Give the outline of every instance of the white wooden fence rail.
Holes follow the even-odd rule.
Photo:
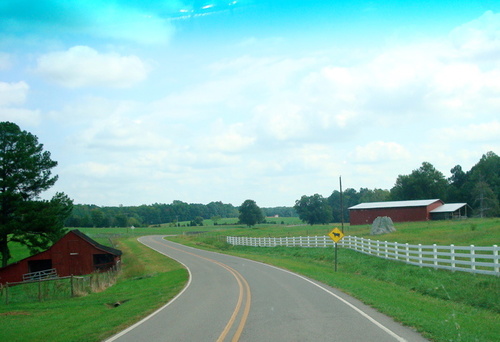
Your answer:
[[[338,244],[339,246],[352,249],[363,253],[383,258],[396,260],[423,267],[429,267],[468,272],[500,276],[499,248],[496,244],[490,247],[468,246],[456,246],[420,245],[414,245],[368,239],[354,236],[345,236]],[[264,237],[260,238],[242,237],[235,237],[227,236],[228,244],[245,246],[266,247],[286,246],[291,247],[331,247],[335,244],[328,236],[284,237]]]

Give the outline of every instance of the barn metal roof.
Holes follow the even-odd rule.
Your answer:
[[[467,205],[467,203],[448,203],[450,204],[445,204],[429,212],[432,213],[439,213],[454,212],[459,209]]]
[[[427,206],[441,200],[437,199],[430,199],[428,200],[419,200],[397,201],[373,202],[361,203],[357,205],[348,208],[349,210],[354,209],[354,210],[361,209],[368,209],[389,208],[412,207],[416,207]]]
[[[73,232],[76,235],[80,237],[91,244],[95,247],[111,254],[118,256],[122,255],[122,251],[114,248],[103,245],[94,240],[83,233],[77,229],[74,229],[69,232]]]

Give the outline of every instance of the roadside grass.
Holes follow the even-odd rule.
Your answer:
[[[80,297],[19,304],[15,303],[7,305],[0,303],[0,341],[100,341],[132,324],[163,305],[176,295],[186,284],[188,277],[187,271],[178,263],[140,244],[135,237],[119,240],[119,247],[123,252],[123,271],[117,283],[103,292],[93,293]],[[118,302],[123,303],[115,308],[114,304]]]
[[[417,330],[424,336],[434,341],[497,341],[500,334],[500,277],[460,272],[451,272],[420,267],[366,255],[347,249],[339,249],[338,272],[334,272],[334,252],[332,248],[258,247],[231,246],[216,237],[206,236],[168,237],[168,239],[200,248],[205,248],[270,264],[293,271],[342,290],[400,322]]]

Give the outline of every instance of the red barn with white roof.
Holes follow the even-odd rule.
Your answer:
[[[443,205],[445,203],[438,199],[431,199],[427,200],[392,201],[382,202],[371,202],[358,204],[349,208],[350,220],[350,224],[353,225],[372,224],[375,219],[380,216],[387,216],[391,218],[393,222],[401,222],[424,221],[431,219],[431,211]]]

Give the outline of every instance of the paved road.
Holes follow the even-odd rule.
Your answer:
[[[144,244],[184,264],[190,272],[190,280],[187,286],[175,299],[146,319],[112,337],[108,341],[130,342],[143,341],[243,341],[247,342],[314,341],[367,341],[371,342],[386,341],[427,341],[418,334],[335,289],[293,273],[264,264],[241,258],[199,250],[163,240],[161,236],[148,236],[138,239]]]

